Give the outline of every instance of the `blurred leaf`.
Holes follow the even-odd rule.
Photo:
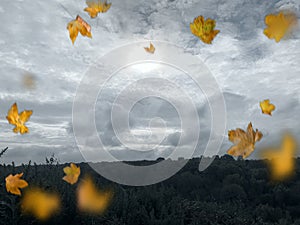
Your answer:
[[[35,77],[31,74],[27,72],[27,73],[23,75],[23,86],[28,89],[34,89],[36,86]]]
[[[84,11],[88,12],[88,13],[92,19],[93,18],[97,17],[98,13],[103,13],[107,12],[110,8],[112,3],[107,3],[107,1],[105,0],[104,1],[98,0],[93,0],[91,1],[89,0],[85,3],[89,6],[85,8]]]
[[[296,151],[296,141],[293,136],[289,134],[285,134],[282,140],[281,148],[277,149],[272,148],[270,149],[264,150],[262,153],[262,157],[269,159],[271,161],[268,161],[271,171],[272,177],[274,180],[278,180],[280,181],[290,177],[295,169],[295,159],[294,159]]]
[[[106,210],[110,203],[113,195],[111,191],[102,191],[98,190],[90,177],[86,177],[79,185],[77,191],[77,195],[78,207],[80,211],[94,214],[101,214]]]
[[[293,29],[297,23],[297,18],[295,14],[290,12],[280,12],[276,15],[277,14],[270,14],[265,17],[265,23],[268,27],[264,29],[264,34],[270,39],[275,39],[276,42],[278,42],[284,37],[292,31],[292,27]]]
[[[57,194],[45,192],[44,190],[37,188],[33,188],[26,191],[22,199],[21,200],[21,208],[23,213],[26,213],[31,214],[40,220],[46,220],[49,218],[59,210],[60,206],[60,200],[58,195]]]

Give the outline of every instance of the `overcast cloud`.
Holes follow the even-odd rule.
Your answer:
[[[290,38],[279,43],[268,39],[263,33],[265,15],[287,9],[293,10],[300,17],[300,0],[249,1],[245,0],[152,0],[148,1],[126,0],[112,0],[112,8],[92,21],[82,8],[86,7],[84,0],[55,0],[51,1],[25,0],[1,0],[0,7],[1,30],[0,35],[0,148],[9,147],[9,151],[0,159],[4,163],[26,163],[30,160],[40,163],[53,153],[63,162],[78,162],[84,160],[77,147],[72,129],[72,104],[79,82],[90,66],[99,58],[117,47],[137,41],[158,40],[172,42],[203,61],[215,77],[224,95],[227,111],[227,129],[245,128],[251,120],[254,127],[263,131],[264,137],[257,145],[258,150],[266,146],[279,143],[282,132],[289,130],[300,140],[300,122],[299,118],[300,106],[300,34],[299,29]],[[151,76],[171,79],[193,98],[197,107],[201,129],[199,148],[196,155],[202,154],[210,133],[210,111],[204,95],[183,72],[167,66],[160,67],[153,70],[141,69],[134,67],[122,70],[111,79],[104,90],[102,101],[96,102],[96,123],[99,134],[105,146],[118,160],[153,159],[160,157],[168,157],[181,136],[184,149],[191,145],[189,138],[181,129],[179,116],[174,107],[163,99],[153,97],[145,99],[136,104],[130,114],[130,125],[133,136],[124,136],[134,149],[130,149],[123,145],[115,135],[110,118],[112,104],[117,95],[128,85],[136,93],[148,91],[131,83],[140,78]],[[214,40],[212,45],[206,45],[190,33],[189,24],[199,15],[215,19],[220,32]],[[30,133],[22,136],[15,134],[5,118],[8,109],[14,102],[18,103],[19,110],[30,109],[34,111],[28,125]],[[79,35],[73,47],[66,27],[68,22],[75,18],[78,13],[91,24],[93,38],[89,39]],[[272,117],[262,115],[258,103],[268,97],[277,107]],[[25,88],[22,83],[23,76],[28,72],[35,76],[36,88],[32,90]],[[86,142],[95,154],[95,160],[102,161],[101,155],[97,155],[96,137],[91,136]],[[185,104],[185,99],[174,90],[166,88],[165,92],[175,97],[179,104]],[[219,154],[224,154],[230,145],[225,131],[223,144]],[[159,141],[160,145],[150,151],[147,147]],[[255,152],[250,158],[258,157]],[[152,85],[149,89],[157,88]]]

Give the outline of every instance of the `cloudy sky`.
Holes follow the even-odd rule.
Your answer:
[[[278,145],[283,131],[291,131],[300,142],[300,123],[299,117],[300,107],[300,37],[299,28],[289,38],[278,43],[267,38],[263,33],[265,15],[283,10],[292,10],[300,17],[300,0],[249,1],[245,0],[154,0],[146,1],[126,0],[112,0],[112,7],[107,13],[99,15],[96,19],[92,19],[82,10],[87,6],[83,0],[54,0],[50,1],[8,0],[1,0],[0,7],[1,30],[0,39],[0,148],[9,147],[9,151],[1,158],[1,163],[26,163],[30,160],[41,163],[54,152],[61,162],[79,162],[84,160],[77,146],[72,126],[72,106],[78,85],[91,66],[95,65],[101,57],[118,47],[142,41],[158,40],[173,43],[189,54],[196,57],[206,65],[219,84],[225,99],[226,107],[226,129],[233,129],[240,127],[244,129],[250,121],[263,132],[264,137],[257,145],[257,151],[265,146]],[[172,104],[160,98],[154,97],[145,98],[134,105],[129,115],[129,123],[132,135],[121,134],[122,142],[115,134],[111,120],[111,108],[117,96],[125,88],[136,93],[157,89],[154,84],[139,87],[134,81],[149,77],[163,77],[173,80],[194,99],[198,114],[202,133],[197,154],[202,153],[210,133],[211,118],[208,103],[204,95],[183,72],[168,66],[133,65],[114,75],[103,90],[103,98],[96,101],[96,126],[104,146],[119,160],[155,159],[161,156],[168,158],[181,135],[184,155],[184,148],[188,149],[190,145],[188,131],[181,129],[181,119],[189,120],[189,113],[185,114],[187,118],[180,118]],[[199,15],[217,20],[216,29],[221,30],[211,45],[206,45],[190,33],[189,24]],[[14,102],[18,103],[19,110],[32,109],[33,115],[27,124],[30,130],[29,134],[23,135],[15,134],[5,118],[9,108]],[[73,47],[66,26],[78,14],[90,24],[92,28],[92,39],[79,35]],[[268,97],[277,107],[272,117],[260,113],[259,102]],[[179,95],[177,91],[166,87],[162,90],[181,104],[186,104],[185,96]],[[218,154],[223,155],[230,146],[226,131],[218,136],[225,139]],[[25,74],[31,74],[35,82],[35,89],[29,89],[24,84]],[[91,136],[86,142],[96,157],[98,147]],[[250,158],[258,157],[256,152]],[[97,155],[97,160],[101,160],[101,156]]]

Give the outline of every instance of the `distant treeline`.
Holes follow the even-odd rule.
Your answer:
[[[42,187],[47,190],[55,191],[60,194],[62,201],[60,213],[43,224],[59,225],[65,224],[69,225],[78,224],[121,225],[227,225],[248,225],[252,224],[265,225],[300,225],[300,178],[299,169],[300,159],[297,159],[297,169],[294,176],[288,181],[277,183],[271,181],[269,171],[264,160],[235,160],[229,155],[221,157],[216,157],[213,163],[203,172],[198,172],[199,158],[191,159],[182,170],[172,177],[165,181],[157,184],[143,187],[133,187],[121,185],[108,181],[92,170],[87,163],[76,164],[81,168],[81,174],[90,174],[99,188],[110,187],[115,191],[113,201],[104,215],[94,216],[80,213],[76,206],[76,184],[72,186],[62,180],[64,175],[63,169],[67,164],[60,165],[48,161],[47,165],[28,164],[16,167],[12,165],[0,165],[0,224],[6,225],[13,224],[40,224],[37,220],[27,215],[22,215],[20,209],[20,198],[7,193],[5,187],[5,177],[12,173],[24,172],[23,178],[31,185]],[[153,162],[143,162],[134,162],[140,165],[152,163]]]

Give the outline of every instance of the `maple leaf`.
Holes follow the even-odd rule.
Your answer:
[[[85,8],[84,11],[88,12],[88,13],[92,19],[93,18],[97,17],[98,13],[103,13],[107,12],[110,8],[112,3],[107,3],[107,0],[103,1],[97,0],[99,1],[86,1],[86,4],[89,6]]]
[[[271,116],[272,116],[272,111],[276,110],[275,109],[275,105],[271,104],[269,99],[267,99],[265,100],[260,102],[260,106],[262,111],[262,113],[267,114]]]
[[[67,28],[69,30],[70,40],[71,38],[73,45],[78,35],[78,32],[80,32],[82,36],[88,36],[86,37],[92,38],[91,29],[90,25],[85,21],[78,15],[77,15],[76,19],[68,23]]]
[[[292,31],[292,27],[293,29],[297,23],[297,18],[295,14],[290,12],[284,13],[285,12],[280,12],[276,15],[274,14],[270,14],[265,17],[265,23],[267,27],[267,28],[264,29],[264,33],[269,39],[273,39],[274,38],[276,42],[278,42],[284,37]]]
[[[236,156],[241,156],[245,159],[246,158],[254,151],[255,147],[255,143],[260,140],[263,136],[261,132],[256,129],[256,131],[253,130],[252,124],[251,121],[248,125],[246,133],[243,129],[237,128],[236,130],[232,130],[228,131],[228,139],[235,144],[235,145],[230,148],[227,152],[229,155]]]
[[[281,181],[291,176],[295,168],[295,161],[294,157],[296,152],[296,141],[293,137],[293,136],[289,134],[285,134],[282,140],[282,143],[280,149],[267,149],[265,150],[261,153],[262,157],[269,159],[269,161],[268,161],[271,172],[272,179],[279,181]]]
[[[67,175],[63,177],[63,181],[64,180],[72,185],[76,183],[78,180],[78,178],[80,174],[80,167],[78,167],[74,164],[72,163],[71,162],[70,167],[66,167],[63,169],[65,174]]]
[[[25,110],[19,114],[18,112],[18,108],[16,103],[14,103],[11,107],[9,111],[8,110],[8,114],[6,117],[9,123],[16,126],[15,127],[13,130],[16,133],[20,132],[22,134],[28,133],[29,131],[29,130],[25,125],[25,124],[29,119],[33,112],[32,110]]]
[[[150,42],[150,47],[144,47],[145,51],[152,54],[155,52],[155,48],[153,44],[151,43]]]
[[[215,20],[213,20],[209,18],[205,20],[203,16],[199,16],[194,19],[193,23],[190,23],[190,29],[192,33],[193,34],[199,38],[205,43],[207,44],[211,44],[216,35],[221,31],[217,30],[214,30],[216,24]]]
[[[24,188],[28,186],[28,183],[24,180],[20,178],[23,176],[23,173],[22,173],[14,175],[11,174],[5,178],[7,179],[4,180],[6,181],[6,188],[7,192],[9,192],[13,194],[18,195],[20,196],[21,194],[20,188]]]
[[[79,185],[77,191],[77,195],[78,207],[81,211],[94,214],[101,214],[105,211],[109,204],[111,200],[113,195],[111,191],[99,191],[95,186],[91,178],[89,177],[88,177],[82,181]]]
[[[29,190],[27,190],[24,194],[23,198],[21,200],[21,208],[23,213],[31,214],[37,218],[38,219],[43,221],[48,219],[49,218],[55,213],[59,211],[60,205],[60,200],[58,195],[54,193],[49,193],[39,188],[32,188]]]

